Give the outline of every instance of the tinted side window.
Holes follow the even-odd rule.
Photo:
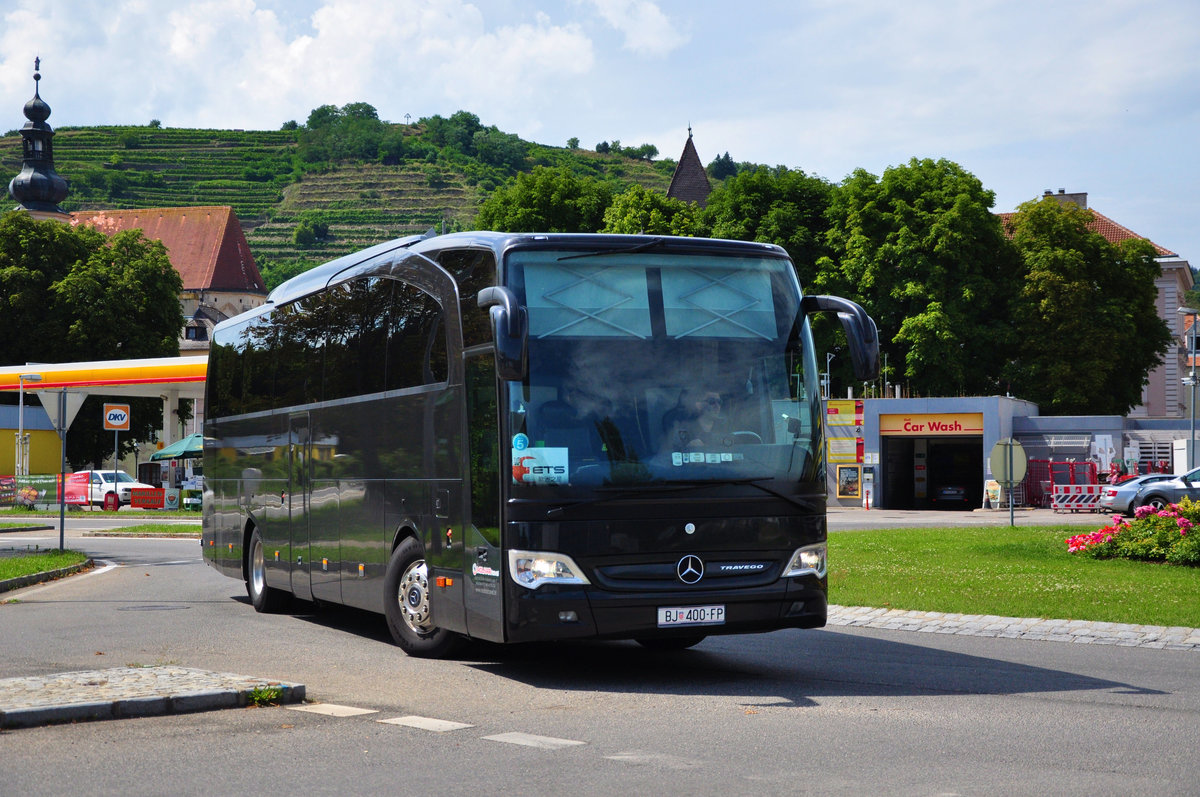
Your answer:
[[[240,331],[239,340],[236,344],[241,351],[242,391],[241,405],[237,412],[246,413],[272,409],[274,405],[275,385],[275,359],[273,348],[275,337],[269,314],[252,319]]]
[[[385,389],[385,370],[387,366],[387,337],[393,280],[370,278],[334,286],[324,296],[324,309],[327,333],[325,359],[324,396],[325,400],[379,392]]]
[[[396,389],[447,381],[447,345],[443,310],[433,297],[414,286],[401,282],[395,282],[392,295],[392,314],[387,345],[387,389]]]
[[[477,293],[483,288],[496,285],[497,273],[495,258],[490,250],[451,250],[440,253],[436,259],[454,277],[458,285],[463,333],[463,348],[492,342],[488,310],[477,307]]]
[[[324,340],[324,326],[322,322],[321,303],[310,297],[280,307],[272,313],[272,323],[275,328],[274,353],[276,374],[274,408],[295,406],[321,400],[322,351]]]

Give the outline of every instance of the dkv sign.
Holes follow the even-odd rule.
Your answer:
[[[126,404],[106,404],[103,405],[104,421],[104,429],[114,431],[128,431],[130,428],[130,407]]]

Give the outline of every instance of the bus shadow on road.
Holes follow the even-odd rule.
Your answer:
[[[815,705],[815,697],[888,697],[954,695],[1000,695],[1057,692],[1104,691],[1120,694],[1155,695],[1164,692],[1077,673],[889,640],[830,631],[782,631],[762,635],[712,637],[691,650],[672,652],[645,651],[632,642],[585,642],[525,645],[512,647],[488,646],[488,660],[468,664],[489,673],[540,688],[561,690],[679,695],[746,696],[776,705],[800,707]]]

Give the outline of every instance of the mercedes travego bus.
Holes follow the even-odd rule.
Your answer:
[[[804,296],[785,250],[768,244],[674,237],[476,232],[399,239],[326,263],[275,288],[265,305],[216,326],[207,379],[202,546],[209,564],[244,582],[257,611],[277,610],[292,597],[381,611],[398,646],[414,656],[445,656],[465,637],[501,642],[581,638],[632,639],[652,648],[685,648],[710,635],[824,626],[827,612],[825,462],[817,367],[807,315],[831,311],[840,317],[859,379],[875,377],[878,351],[876,324],[856,303],[830,296]]]

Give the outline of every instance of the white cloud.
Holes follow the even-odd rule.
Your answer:
[[[639,55],[660,58],[664,57],[688,42],[688,36],[679,30],[678,23],[670,19],[655,3],[648,0],[588,0],[604,20],[623,35],[625,48]]]

